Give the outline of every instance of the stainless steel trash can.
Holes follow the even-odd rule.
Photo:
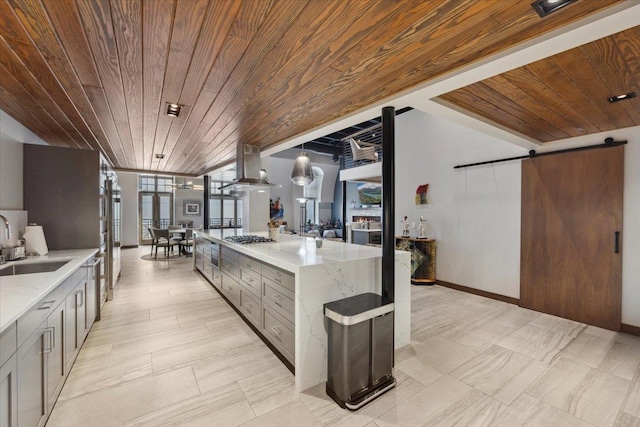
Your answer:
[[[325,391],[340,407],[356,410],[395,386],[395,379],[392,375],[394,352],[394,303],[389,299],[373,293],[367,293],[324,304],[324,313],[328,320],[328,377]]]

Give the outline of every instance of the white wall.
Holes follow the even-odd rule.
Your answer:
[[[117,172],[118,178],[118,182],[121,188],[122,223],[121,246],[137,246],[139,242],[138,238],[139,234],[138,207],[138,173]]]
[[[625,149],[625,168],[623,225],[622,244],[623,266],[622,307],[622,323],[636,326],[640,326],[640,206],[640,135],[637,131],[628,136],[628,143]]]
[[[182,189],[176,189],[174,193],[174,205],[175,209],[174,214],[174,224],[179,224],[183,222],[193,221],[193,227],[196,228],[204,224],[204,206],[202,206],[204,197],[203,194],[205,190],[199,189],[200,190]],[[200,203],[200,215],[184,215],[184,201],[196,201]],[[202,181],[197,183],[202,184]],[[199,180],[194,180],[195,182]]]
[[[395,168],[396,172],[395,197],[396,236],[401,234],[401,218],[407,214],[411,223],[416,223],[422,214],[426,220],[426,234],[437,239],[437,279],[516,298],[519,298],[520,249],[520,161],[467,169],[453,170],[454,165],[472,162],[526,154],[524,149],[416,110],[397,116],[395,125],[396,133]],[[416,206],[414,199],[416,187],[429,182],[428,205]],[[417,236],[417,228],[411,228],[411,236]]]
[[[43,140],[34,134],[2,110],[0,110],[0,209],[9,210],[23,210],[23,152],[22,143],[42,145],[47,145]]]
[[[396,117],[396,234],[400,234],[402,215],[408,215],[411,222],[416,222],[421,214],[425,216],[427,234],[437,239],[437,278],[446,281],[519,299],[520,253],[520,218],[521,176],[520,161],[508,162],[481,167],[453,170],[454,165],[528,154],[525,150],[505,142],[418,111],[414,110]],[[640,327],[640,214],[640,133],[629,130],[627,137],[628,143],[625,149],[624,218],[622,246],[623,268],[622,301],[622,323]],[[429,183],[428,206],[415,206],[414,199],[416,186]],[[417,229],[411,228],[412,235],[417,235]],[[567,148],[557,146],[552,149]]]

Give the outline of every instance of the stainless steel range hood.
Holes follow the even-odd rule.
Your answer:
[[[236,162],[236,169],[237,173],[241,173],[241,177],[233,182],[220,187],[220,189],[231,190],[235,190],[241,192],[248,191],[265,190],[273,188],[280,188],[282,185],[273,184],[269,182],[265,171],[261,167],[260,146],[245,144],[238,144]]]

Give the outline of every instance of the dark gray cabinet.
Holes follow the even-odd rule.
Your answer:
[[[17,392],[18,425],[24,427],[43,426],[62,388],[67,371],[65,365],[64,339],[66,334],[65,328],[66,306],[64,302],[60,302],[50,315],[22,345],[18,350],[17,365],[17,371],[19,375],[14,376],[17,384]]]
[[[0,427],[10,426],[31,427],[44,425],[60,393],[69,372],[93,322],[90,314],[95,317],[95,311],[86,310],[88,306],[98,307],[98,287],[95,283],[89,283],[88,269],[81,267],[49,294],[38,304],[17,321],[17,327],[5,331],[0,338],[2,346],[16,340],[15,332],[17,329],[18,351],[0,367]],[[7,359],[3,351],[2,358]],[[93,263],[86,263],[87,268]],[[86,300],[93,297],[93,301]]]
[[[17,357],[15,353],[11,357],[0,366],[0,427],[18,427],[17,416],[17,400],[18,396],[17,387]]]
[[[52,408],[55,403],[64,383],[66,371],[65,365],[64,340],[66,334],[65,327],[66,307],[64,302],[61,302],[57,308],[50,315],[47,320],[47,334],[49,351],[47,354],[46,366],[47,365],[46,375],[47,379],[47,400],[48,408]]]
[[[50,351],[50,344],[51,340],[45,320],[37,329],[22,345],[18,351],[18,426],[23,427],[32,427],[45,425],[47,417],[47,383],[46,379],[47,355]]]
[[[76,286],[66,298],[65,302],[67,314],[65,321],[65,357],[67,370],[70,370],[87,333],[86,306],[86,294],[87,282],[85,278]]]

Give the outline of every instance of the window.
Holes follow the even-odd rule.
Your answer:
[[[225,184],[222,182],[211,182],[210,214],[209,223],[210,228],[242,228],[242,199],[238,198],[232,194],[231,190],[221,190],[218,188]]]
[[[174,182],[173,177],[162,176],[152,175],[139,175],[139,191],[162,192],[173,192],[173,184]]]

